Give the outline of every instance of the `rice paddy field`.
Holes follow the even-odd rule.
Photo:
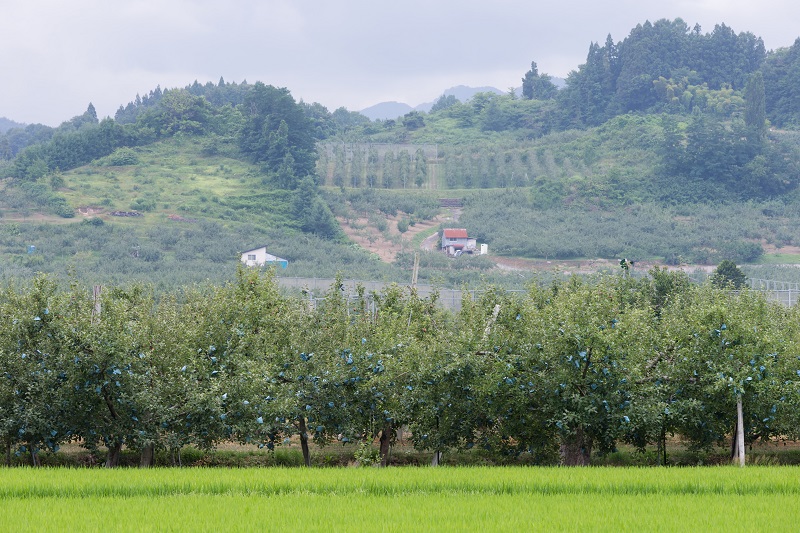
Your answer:
[[[0,469],[0,531],[377,531],[768,531],[794,531],[800,521],[800,469],[794,467],[698,468],[442,468],[388,468],[301,469],[297,468],[104,470],[96,469]]]

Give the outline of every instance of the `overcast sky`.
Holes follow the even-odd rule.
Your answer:
[[[53,126],[83,112],[92,101],[100,117],[113,116],[118,107],[155,88],[183,87],[195,81],[258,81],[289,89],[296,99],[324,104],[331,111],[342,106],[355,111],[383,101],[398,101],[414,105],[434,100],[446,89],[456,85],[493,86],[502,90],[518,86],[533,60],[541,71],[561,78],[584,62],[591,41],[604,42],[609,32],[618,43],[639,23],[680,17],[691,27],[699,22],[705,34],[722,22],[738,33],[748,31],[763,38],[768,50],[791,45],[800,34],[800,3],[796,0],[569,0],[533,2],[518,0],[401,0],[387,3],[377,0],[110,0],[0,0],[0,115],[25,124],[38,122]]]

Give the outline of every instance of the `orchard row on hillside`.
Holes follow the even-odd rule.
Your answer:
[[[122,447],[141,451],[143,464],[151,464],[155,449],[176,450],[188,445],[210,448],[223,441],[259,444],[271,449],[298,435],[308,463],[310,442],[370,442],[377,437],[385,460],[398,428],[409,427],[416,448],[435,452],[482,447],[500,455],[526,455],[532,462],[582,464],[626,441],[640,449],[655,446],[664,456],[667,437],[676,433],[696,449],[720,443],[735,433],[738,400],[743,407],[744,440],[798,437],[800,409],[800,311],[767,302],[758,292],[734,293],[708,285],[691,285],[685,275],[654,269],[646,279],[612,276],[532,287],[522,298],[493,288],[455,314],[396,286],[377,294],[344,295],[337,281],[316,309],[307,300],[282,295],[271,275],[241,269],[234,284],[155,295],[144,287],[104,288],[96,294],[79,287],[60,287],[45,278],[6,286],[0,295],[0,434],[9,464],[15,452],[37,463],[37,452],[77,439],[88,449],[107,448],[108,467],[117,464]]]

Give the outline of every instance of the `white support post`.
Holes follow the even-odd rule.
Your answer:
[[[738,462],[740,467],[744,467],[745,465],[744,431],[743,422],[743,416],[742,397],[741,393],[737,395],[737,429],[736,442]]]

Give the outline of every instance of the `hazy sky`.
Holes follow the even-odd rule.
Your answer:
[[[183,87],[197,81],[257,81],[288,88],[296,99],[324,104],[331,111],[341,106],[355,111],[383,101],[399,101],[414,105],[433,100],[454,85],[493,86],[503,90],[518,85],[534,59],[542,72],[562,77],[585,61],[590,41],[604,42],[609,32],[616,42],[623,40],[637,23],[680,17],[691,27],[699,22],[705,34],[722,22],[739,32],[749,31],[763,38],[768,49],[790,46],[800,34],[800,3],[796,0],[568,0],[535,2],[518,0],[404,0],[389,2],[375,0],[77,0],[0,0],[0,115],[19,122],[55,125],[83,112],[92,101],[100,117],[112,116],[118,107],[155,88]]]

